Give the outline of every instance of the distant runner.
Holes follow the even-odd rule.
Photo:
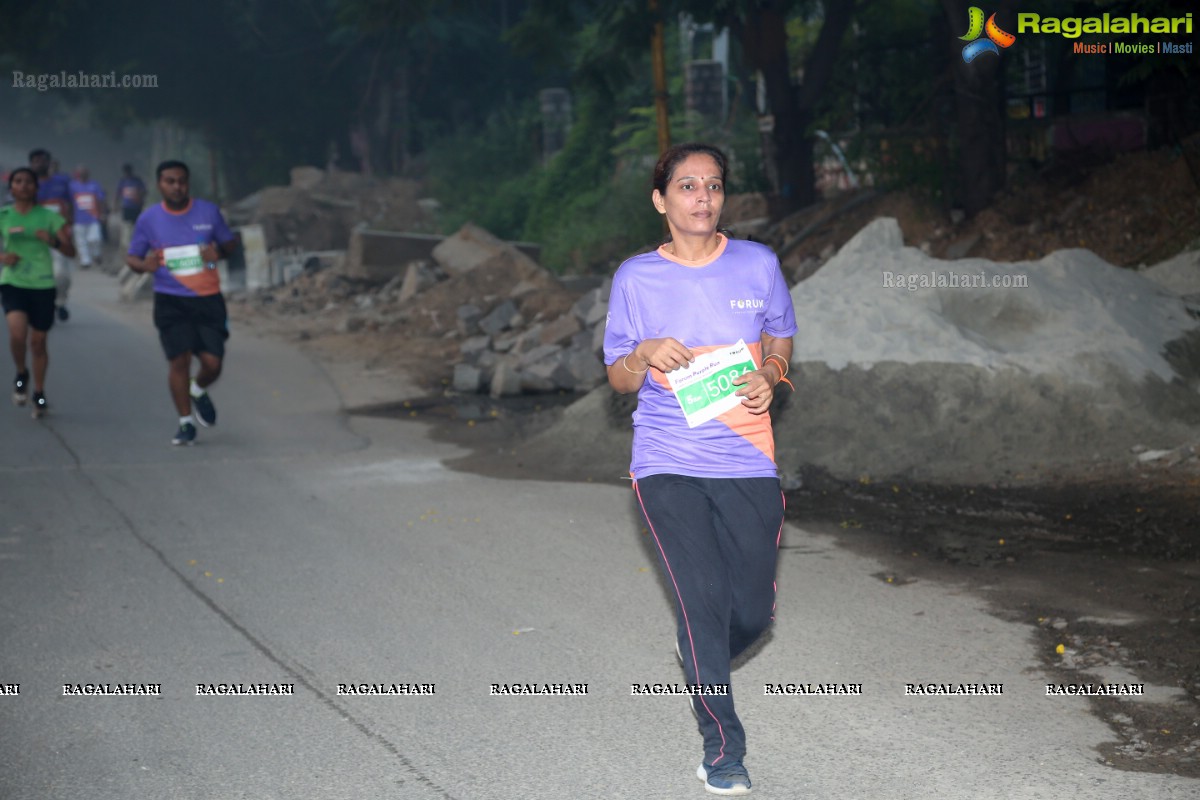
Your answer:
[[[70,182],[70,186],[75,213],[74,236],[81,268],[88,269],[94,264],[99,265],[102,249],[102,224],[107,215],[104,190],[99,183],[90,180],[88,169],[81,164],[76,171],[74,180]]]
[[[122,176],[117,185],[116,193],[121,211],[122,229],[121,247],[127,247],[131,237],[134,224],[143,210],[146,193],[146,187],[143,181],[135,175],[131,164],[124,164],[122,168]]]
[[[38,188],[37,203],[61,215],[68,224],[74,224],[74,205],[71,194],[69,177],[51,169],[52,161],[51,154],[43,149],[35,149],[29,155],[30,167],[38,177]],[[72,277],[72,257],[65,255],[63,250],[52,249],[51,256],[57,293],[55,302],[57,316],[60,321],[66,322],[70,317],[67,305]],[[71,249],[73,257],[75,251],[73,245]]]
[[[9,174],[8,188],[14,200],[13,205],[0,208],[0,242],[3,246],[0,258],[0,303],[3,309],[9,335],[10,349],[17,371],[13,391],[13,402],[21,407],[29,402],[30,375],[27,360],[27,351],[32,352],[33,418],[40,418],[46,411],[45,382],[49,360],[47,345],[48,332],[54,323],[56,286],[51,255],[52,248],[69,257],[75,253],[69,224],[57,213],[37,204],[38,182],[36,173],[28,168],[17,168]]]
[[[154,319],[169,366],[169,390],[179,415],[179,426],[171,444],[193,445],[196,435],[196,422],[205,427],[216,424],[216,410],[206,391],[220,375],[228,331],[226,310],[215,262],[237,251],[239,243],[214,203],[189,197],[189,168],[181,161],[166,161],[157,166],[156,177],[163,201],[143,212],[136,222],[125,263],[135,272],[154,273]],[[190,377],[193,354],[201,364],[194,378]]]

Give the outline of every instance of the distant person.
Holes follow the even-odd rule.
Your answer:
[[[351,129],[349,135],[351,150],[354,157],[359,161],[361,173],[369,179],[372,175],[370,147],[370,137],[367,128],[364,124],[360,123]]]
[[[763,244],[728,238],[717,229],[725,198],[727,159],[719,149],[705,144],[684,144],[665,151],[654,168],[652,202],[669,226],[669,240],[656,250],[627,259],[613,276],[603,353],[610,385],[618,394],[637,392],[631,468],[634,489],[676,606],[676,647],[689,685],[720,688],[691,697],[703,742],[704,757],[696,773],[710,794],[749,794],[752,785],[745,766],[746,738],[730,689],[731,661],[758,639],[774,619],[777,552],[784,519],[784,501],[774,459],[774,440],[769,409],[777,385],[785,379],[797,327],[791,298],[776,255]],[[703,358],[702,369],[688,373]]]
[[[75,178],[70,184],[75,213],[74,234],[76,247],[81,268],[87,269],[101,260],[103,238],[102,233],[103,221],[107,215],[104,191],[99,183],[90,180],[89,170],[81,164],[76,170]]]
[[[143,209],[146,195],[146,187],[141,178],[135,175],[131,164],[123,164],[122,169],[122,176],[118,182],[116,192],[120,207],[122,226],[122,246],[127,247],[131,237],[133,227]]]
[[[22,407],[29,402],[30,376],[26,351],[32,354],[33,417],[39,419],[47,410],[45,383],[49,360],[47,344],[48,333],[54,322],[56,284],[50,252],[58,251],[69,257],[74,255],[74,247],[68,222],[59,213],[37,204],[39,189],[37,175],[31,168],[17,168],[11,172],[7,184],[14,204],[0,208],[0,241],[4,245],[0,257],[0,300],[6,319],[11,353],[17,372],[13,386],[13,402]]]
[[[221,292],[217,261],[237,251],[239,243],[215,204],[189,196],[190,170],[182,161],[164,161],[156,169],[157,183],[163,202],[145,210],[137,220],[125,263],[135,272],[154,274],[154,320],[169,365],[168,386],[179,417],[178,429],[172,441],[172,445],[193,445],[196,435],[196,424],[206,427],[216,424],[217,413],[207,390],[220,376],[228,331],[226,307]],[[200,362],[194,379],[190,373],[193,356]]]
[[[74,203],[71,195],[70,180],[67,176],[57,172],[57,161],[53,161],[49,152],[43,149],[35,149],[29,155],[29,165],[38,178],[38,203],[62,216],[69,225],[74,223]],[[72,259],[58,249],[51,249],[51,255],[57,291],[56,300],[56,313],[59,320],[65,322],[69,319],[69,311],[67,307],[72,278]]]

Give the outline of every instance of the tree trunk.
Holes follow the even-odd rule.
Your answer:
[[[825,18],[815,46],[805,65],[803,84],[795,86],[787,51],[786,2],[769,2],[761,4],[757,12],[749,14],[744,21],[732,20],[730,26],[741,43],[745,59],[762,75],[773,120],[772,136],[775,147],[778,191],[770,200],[771,216],[777,218],[813,202],[816,198],[813,141],[808,129],[812,122],[816,105],[833,73],[834,62],[844,34],[857,5],[853,0],[825,4]]]
[[[969,216],[973,216],[990,205],[998,192],[1004,188],[1006,181],[1006,153],[1003,69],[1003,56],[984,53],[968,64],[960,55],[964,42],[954,38],[948,45],[955,51],[951,61],[955,86],[957,121],[957,202]],[[968,10],[974,0],[941,0],[952,31],[966,30],[968,23]],[[1004,8],[1008,3],[998,3],[995,8]]]

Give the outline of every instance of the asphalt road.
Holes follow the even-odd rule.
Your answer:
[[[693,774],[701,751],[684,698],[631,696],[631,684],[682,682],[673,651],[671,608],[626,487],[491,479],[448,471],[440,461],[459,452],[428,440],[421,425],[344,415],[345,388],[292,348],[235,330],[225,375],[213,394],[221,419],[192,449],[169,446],[175,423],[148,306],[120,307],[112,277],[80,274],[71,321],[51,332],[50,417],[35,423],[25,409],[0,406],[0,687],[19,683],[19,694],[0,695],[0,798],[50,800],[308,800],[411,798],[685,798],[706,796]],[[750,743],[747,765],[761,798],[1088,798],[1197,798],[1200,781],[1116,770],[1099,763],[1095,747],[1113,737],[1080,697],[1048,697],[1029,627],[996,618],[960,587],[920,582],[897,587],[874,577],[881,565],[837,549],[830,540],[789,527],[780,560],[778,623],[766,642],[733,676]],[[906,696],[906,683],[1004,684],[1000,696]],[[766,683],[862,684],[857,696],[766,696]],[[161,696],[65,696],[64,684],[161,684]],[[492,696],[495,684],[588,684],[584,696]],[[197,684],[293,685],[291,696],[198,696]],[[338,684],[433,684],[433,695],[365,696],[339,695]]]

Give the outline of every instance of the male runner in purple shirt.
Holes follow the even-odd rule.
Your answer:
[[[125,263],[135,272],[154,273],[154,319],[169,366],[168,385],[179,416],[179,427],[171,444],[192,445],[196,436],[196,422],[205,427],[216,424],[216,410],[206,390],[220,376],[228,332],[227,315],[215,262],[234,253],[240,244],[214,203],[189,197],[189,168],[181,161],[165,161],[156,170],[162,202],[145,210],[137,220]],[[190,375],[193,355],[199,362],[199,369],[194,378]]]

